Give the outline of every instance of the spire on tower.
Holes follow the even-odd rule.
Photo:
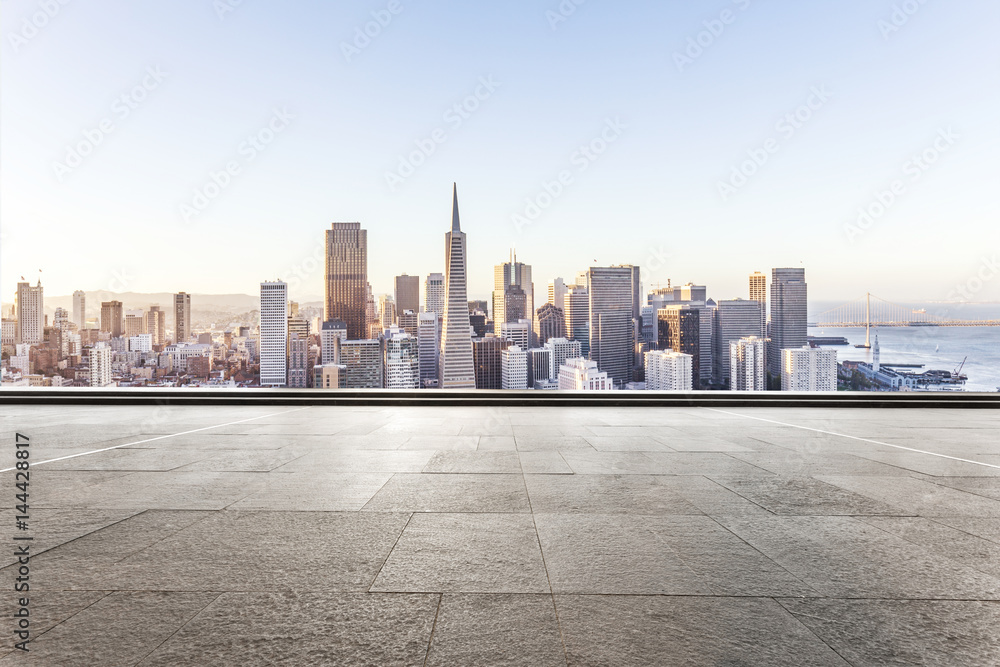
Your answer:
[[[457,183],[453,183],[453,213],[452,232],[460,232],[460,226],[459,211],[457,195]]]

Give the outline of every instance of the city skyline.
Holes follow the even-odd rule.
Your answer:
[[[50,295],[90,290],[253,294],[262,276],[281,278],[322,251],[321,231],[333,220],[359,220],[369,231],[373,291],[391,294],[393,275],[440,272],[436,193],[460,179],[476,242],[468,250],[470,296],[489,297],[492,267],[515,246],[541,283],[594,266],[640,265],[647,285],[671,279],[713,285],[721,299],[742,293],[745,272],[808,265],[817,300],[851,300],[869,290],[898,301],[964,299],[954,289],[975,277],[1000,241],[991,189],[999,140],[1000,94],[980,83],[1000,54],[989,28],[1000,8],[982,1],[950,8],[922,3],[914,15],[893,19],[893,3],[850,1],[832,6],[776,6],[743,0],[710,7],[580,4],[570,16],[531,2],[472,8],[431,1],[385,16],[386,5],[338,7],[307,3],[296,6],[173,4],[169,7],[66,6],[30,39],[20,35],[38,6],[28,0],[5,3],[0,16],[7,52],[0,62],[0,139],[6,168],[0,174],[0,293],[9,299],[18,277],[44,269]],[[389,21],[362,48],[354,42],[374,15]],[[1000,301],[1000,281],[991,280],[971,295],[975,301]],[[298,299],[323,298],[321,269]],[[935,271],[918,270],[912,257],[932,257]],[[79,249],[108,261],[79,262]],[[229,249],[225,270],[217,270],[221,247]],[[281,229],[277,244],[256,242]],[[942,49],[957,38],[964,49]]]

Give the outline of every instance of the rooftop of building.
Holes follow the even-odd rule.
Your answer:
[[[10,631],[3,638],[9,664],[201,665],[316,664],[375,665],[744,665],[995,664],[1000,650],[1000,414],[996,410],[843,408],[437,407],[120,406],[5,405],[0,415],[8,469],[14,467],[16,432],[30,437],[30,531],[15,531],[12,510],[3,524],[5,543],[31,535],[31,652],[15,652]],[[6,550],[4,580],[13,583],[17,566],[13,548]]]

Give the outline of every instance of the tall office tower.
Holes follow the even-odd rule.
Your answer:
[[[336,363],[336,340],[347,341],[347,324],[340,320],[322,322],[320,334],[321,362],[323,365]]]
[[[112,338],[122,336],[124,332],[124,315],[122,302],[114,300],[101,303],[101,308],[100,331],[110,333]]]
[[[418,329],[417,333],[418,345],[418,355],[420,370],[420,387],[425,388],[435,388],[439,386],[438,374],[440,335],[440,323],[438,314],[432,311],[418,314]]]
[[[424,310],[427,312],[432,312],[442,316],[444,313],[445,285],[443,273],[430,273],[425,280],[425,303]]]
[[[152,345],[158,349],[166,343],[165,336],[165,314],[158,305],[151,305],[145,315],[145,333],[152,335]]]
[[[761,336],[766,338],[767,332],[766,324],[767,318],[767,303],[766,280],[766,275],[760,272],[755,272],[749,276],[749,300],[758,301],[761,305],[762,324],[761,325]]]
[[[384,373],[383,387],[387,389],[416,389],[420,387],[420,366],[418,356],[418,339],[397,327],[393,327],[385,333],[383,369]]]
[[[687,283],[685,285],[673,288],[673,302],[707,302],[707,287]]]
[[[260,386],[282,387],[287,385],[288,313],[287,283],[280,281],[260,283],[260,315],[259,330]]]
[[[563,279],[558,277],[549,282],[548,287],[548,303],[560,308],[561,309],[564,304],[565,295],[567,291],[567,286]]]
[[[582,352],[582,345],[580,341],[572,341],[565,338],[553,338],[546,342],[544,347],[550,350],[552,354],[550,370],[550,377],[557,381],[560,367],[569,359],[584,356]]]
[[[90,349],[89,363],[90,377],[90,387],[103,387],[113,385],[112,374],[112,349],[102,342],[99,342]]]
[[[837,350],[804,347],[797,348],[785,348],[781,350],[781,391],[826,392],[837,390]]]
[[[546,381],[554,379],[552,373],[552,350],[547,347],[531,349],[527,351],[527,369],[528,375],[527,379],[528,387],[534,387],[536,382]]]
[[[730,362],[730,342],[753,336],[760,339],[764,337],[761,327],[762,315],[762,304],[755,300],[734,299],[719,301],[715,312],[714,359],[714,376],[718,382],[725,384],[729,381],[731,375]]]
[[[86,295],[84,291],[80,290],[76,290],[73,294],[73,306],[72,321],[77,325],[78,329],[82,329],[85,327],[86,319]]]
[[[518,345],[523,350],[527,350],[530,339],[530,321],[526,319],[522,319],[516,322],[509,322],[501,324],[500,338],[508,341],[513,345]]]
[[[406,309],[397,312],[398,325],[401,329],[405,330],[408,334],[416,338],[418,334],[418,314],[415,310]]]
[[[502,380],[501,385],[503,390],[522,390],[528,388],[528,364],[526,351],[518,345],[511,345],[502,351],[501,370]]]
[[[729,342],[730,389],[738,391],[766,391],[765,354],[765,340],[756,336],[752,336]]]
[[[124,324],[124,335],[130,338],[145,333],[145,313],[141,310],[133,310],[125,313]]]
[[[473,341],[473,348],[476,389],[502,389],[502,352],[510,345],[509,341],[490,335]]]
[[[290,302],[289,307],[289,314],[288,318],[289,334],[293,333],[298,334],[300,338],[307,339],[310,334],[310,324],[308,319],[304,314],[300,312],[299,304],[296,302]]]
[[[394,299],[398,313],[400,314],[406,310],[410,310],[417,314],[420,310],[419,285],[419,276],[410,276],[405,273],[394,278]]]
[[[289,332],[288,349],[288,378],[287,387],[292,388],[307,388],[310,374],[309,354],[309,342],[307,337],[303,337],[294,332]]]
[[[693,356],[688,354],[666,350],[647,352],[645,356],[645,381],[647,390],[670,391],[690,391],[693,387]]]
[[[770,309],[770,330],[767,357],[768,372],[774,377],[779,377],[783,358],[781,350],[804,347],[807,343],[807,287],[804,268],[776,268],[772,270]]]
[[[540,307],[536,312],[535,323],[535,332],[536,338],[539,344],[543,345],[551,338],[564,337],[566,328],[565,319],[562,308],[547,302]]]
[[[191,296],[183,291],[174,295],[173,299],[174,325],[174,343],[186,343],[192,334],[191,309]]]
[[[510,262],[495,266],[494,273],[493,310],[494,332],[499,336],[501,323],[515,322],[521,319],[532,319],[534,312],[534,290],[531,267],[516,260],[516,255],[512,249]]]
[[[590,298],[587,288],[577,285],[568,286],[564,301],[564,314],[566,326],[566,339],[571,340],[581,341],[583,356],[588,356],[590,348],[589,332],[590,312]]]
[[[348,325],[348,339],[363,339],[369,335],[367,312],[368,279],[367,274],[367,233],[358,222],[346,223],[332,223],[331,229],[326,231],[325,301],[324,320],[340,319]]]
[[[17,325],[15,331],[15,344],[37,345],[42,342],[44,335],[44,303],[43,288],[39,280],[36,286],[32,286],[27,282],[18,282],[15,298],[15,313]]]
[[[589,271],[582,271],[577,274],[575,281],[575,285],[581,287],[585,288],[589,288],[589,277],[590,279]]]
[[[336,363],[346,367],[346,375],[345,388],[356,389],[381,388],[383,380],[383,349],[384,341],[379,339],[365,339],[361,340],[349,340],[337,343],[339,348]]]
[[[396,307],[392,295],[380,295],[378,301],[379,305],[380,323],[382,329],[388,329],[396,323]]]
[[[692,384],[692,389],[701,389],[700,355],[701,339],[700,333],[701,317],[699,309],[685,305],[679,304],[660,309],[657,313],[658,325],[658,350],[670,350],[691,355],[693,359],[692,368],[693,375]]]
[[[467,238],[460,228],[460,223],[456,184],[453,191],[453,215],[451,231],[446,234],[445,256],[446,270],[445,312],[443,318],[443,337],[440,361],[440,386],[445,389],[467,389],[476,388],[476,376],[473,361],[472,341],[467,292]]]
[[[613,380],[608,373],[599,371],[597,362],[582,358],[573,358],[568,360],[560,367],[558,375],[558,390],[595,391],[609,391],[613,389]]]
[[[605,373],[619,386],[631,381],[634,357],[633,340],[633,267],[629,266],[613,267],[592,267],[589,272],[590,358],[597,362],[598,368]]]

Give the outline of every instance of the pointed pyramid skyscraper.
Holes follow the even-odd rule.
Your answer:
[[[445,261],[445,308],[442,331],[443,335],[440,359],[440,369],[441,387],[447,389],[472,389],[476,388],[467,291],[467,254],[466,235],[461,230],[457,194],[457,183],[453,191],[453,214],[451,231],[446,234]]]

